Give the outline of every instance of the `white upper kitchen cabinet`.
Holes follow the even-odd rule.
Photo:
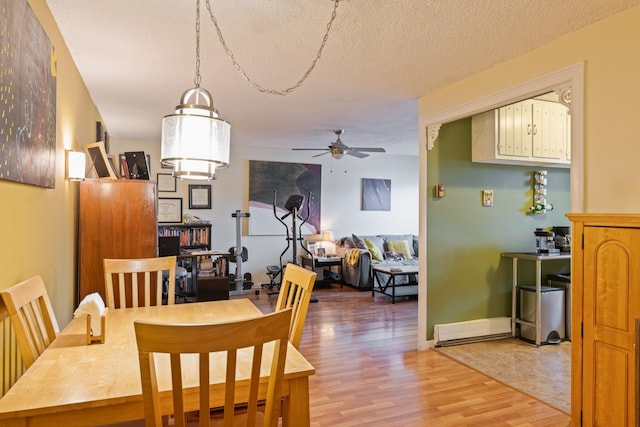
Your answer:
[[[570,155],[570,118],[567,107],[559,103],[531,99],[512,104],[477,115],[472,117],[472,161],[476,162],[559,167],[569,167],[571,162]]]

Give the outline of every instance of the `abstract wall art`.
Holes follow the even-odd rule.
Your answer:
[[[307,199],[311,193],[309,218],[302,228],[302,234],[315,234],[320,233],[320,216],[321,208],[320,204],[321,186],[321,165],[311,164],[258,161],[251,160],[249,164],[249,235],[286,235],[286,230],[283,226],[274,216],[273,210],[274,192],[276,190],[276,213],[280,219],[289,212],[285,208],[286,200],[292,195],[301,195],[305,197],[305,201],[298,215],[303,218],[307,218]],[[291,227],[291,218],[287,217],[283,221]],[[298,219],[297,226],[302,223]]]
[[[387,179],[375,179],[363,178],[362,181],[361,210],[366,211],[391,211],[391,180]]]
[[[55,49],[27,1],[28,0],[0,0],[2,27],[0,34],[0,116],[2,120],[0,124],[0,179],[48,188],[55,188],[56,118],[56,84],[57,66]]]

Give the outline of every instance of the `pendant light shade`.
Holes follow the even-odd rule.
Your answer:
[[[173,166],[174,170],[173,175],[183,179],[203,179],[210,180],[215,179],[215,171],[219,168],[225,168],[229,165],[230,149],[230,124],[218,116],[218,112],[213,108],[212,97],[208,91],[198,86],[187,90],[182,96],[174,114],[166,115],[162,121],[161,160],[163,164]]]

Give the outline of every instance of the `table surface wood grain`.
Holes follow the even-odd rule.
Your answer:
[[[105,343],[86,344],[86,321],[84,317],[73,319],[50,346],[24,374],[0,401],[0,425],[50,425],[54,422],[66,425],[82,425],[101,424],[140,419],[144,417],[137,348],[133,324],[135,320],[169,323],[204,323],[233,321],[263,315],[249,299],[231,300],[112,310],[107,310]],[[309,425],[308,376],[315,374],[314,367],[290,344],[287,354],[283,392],[291,400],[284,409],[293,426]],[[171,413],[170,382],[168,356],[159,355],[157,360],[159,389],[164,413]],[[212,395],[224,381],[221,354],[211,356]],[[185,371],[185,388],[197,385],[197,359],[194,354],[193,365]],[[244,358],[240,358],[238,372],[242,375],[248,369],[240,361],[249,360],[251,354],[247,351]],[[197,393],[186,393],[194,400],[186,406],[197,409]],[[268,376],[270,360],[263,360],[263,371]]]

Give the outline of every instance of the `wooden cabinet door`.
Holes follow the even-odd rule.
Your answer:
[[[157,256],[157,242],[156,191],[155,182],[142,180],[88,180],[80,183],[78,244],[78,261],[79,279],[78,302],[89,294],[97,291],[105,301],[103,259],[108,258],[144,258]]]
[[[634,389],[635,369],[634,360],[635,318],[640,316],[639,298],[640,278],[640,229],[635,228],[593,227],[584,228],[583,333],[583,363],[582,410],[583,426],[635,426],[635,393]]]

